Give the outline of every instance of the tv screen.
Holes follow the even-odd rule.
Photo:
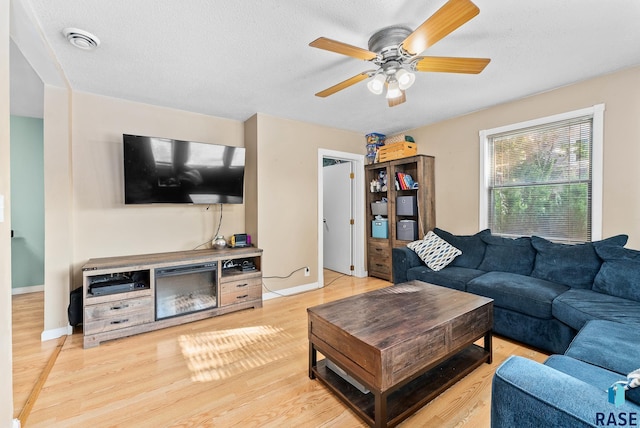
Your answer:
[[[219,203],[238,204],[243,202],[245,148],[188,141],[123,134],[125,204],[179,203],[202,204],[215,204]]]

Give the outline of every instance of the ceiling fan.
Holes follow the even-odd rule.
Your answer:
[[[391,108],[406,101],[405,91],[415,82],[414,71],[423,72],[441,72],[475,74],[480,73],[491,60],[486,58],[436,57],[418,55],[431,46],[479,14],[479,8],[469,0],[448,0],[440,9],[413,31],[408,27],[397,25],[384,28],[373,34],[368,41],[368,50],[323,37],[316,39],[309,46],[372,62],[378,69],[365,71],[315,94],[319,97],[326,97],[369,78],[368,89],[375,94],[381,94],[386,86],[387,90],[386,97]]]

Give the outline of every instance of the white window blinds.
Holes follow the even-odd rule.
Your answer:
[[[583,242],[591,240],[593,119],[590,115],[487,136],[488,150],[488,187],[488,226],[493,233],[508,236],[526,236],[535,235],[562,242]]]

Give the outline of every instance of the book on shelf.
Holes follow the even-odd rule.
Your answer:
[[[402,190],[408,190],[413,188],[414,182],[414,181],[410,174],[408,174],[401,172],[397,172],[396,174],[396,178],[398,185],[398,187]]]

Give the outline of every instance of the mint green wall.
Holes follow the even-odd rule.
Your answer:
[[[10,120],[11,180],[11,228],[14,232],[14,236],[11,241],[12,253],[12,288],[44,285],[44,171],[43,148],[43,119],[17,116],[11,116]]]

